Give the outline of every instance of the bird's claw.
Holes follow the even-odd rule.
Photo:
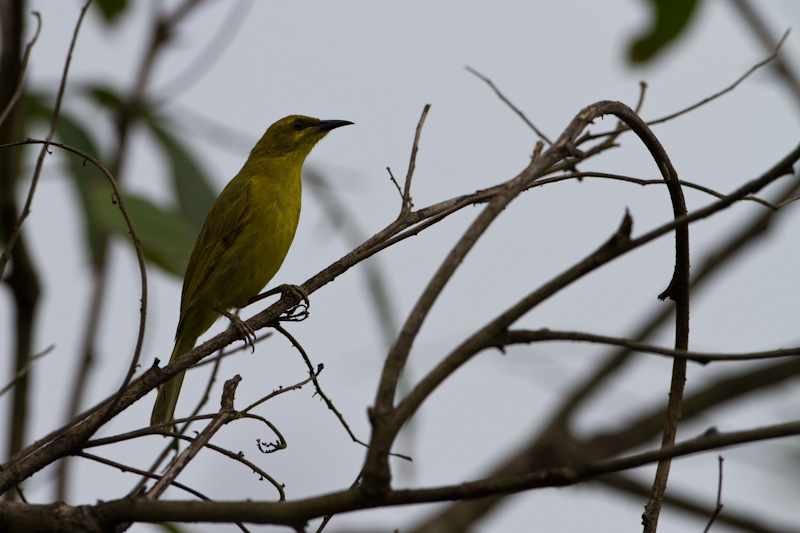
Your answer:
[[[257,337],[254,329],[238,317],[236,319],[231,321],[232,326],[237,330],[245,344],[251,348],[251,353],[255,352],[254,344]]]
[[[237,331],[244,342],[246,347],[249,346],[253,354],[255,350],[254,345],[257,338],[255,330],[238,316],[225,310],[219,309],[214,309],[219,313],[229,319],[231,323],[231,327]]]
[[[308,293],[300,286],[289,284],[283,284],[272,290],[276,292],[280,292],[282,296],[287,295],[293,295],[301,299],[307,309],[310,305],[309,299],[308,297]]]

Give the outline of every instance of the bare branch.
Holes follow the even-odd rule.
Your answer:
[[[726,513],[717,517],[717,521],[745,532],[758,533],[793,533],[792,528],[783,528],[769,525],[755,518],[754,510],[742,509],[740,505],[736,510],[726,510]],[[649,496],[650,488],[629,475],[621,474],[609,474],[597,478],[596,483],[612,488],[620,492],[637,498]],[[697,518],[706,518],[709,513],[708,507],[702,504],[694,494],[681,493],[677,491],[672,491],[665,494],[664,503],[672,508],[689,514]]]
[[[64,144],[45,140],[27,139],[29,140],[3,145],[0,148],[5,148],[28,144],[44,144],[43,151],[48,146],[54,146],[81,156],[99,169],[105,176],[114,191],[112,197],[123,217],[127,226],[136,252],[140,274],[141,289],[140,308],[140,318],[136,345],[133,356],[126,375],[108,410],[112,411],[116,403],[133,377],[141,354],[144,338],[148,297],[146,268],[142,245],[126,207],[118,185],[112,174],[106,169],[102,163],[84,151]]]
[[[629,241],[629,234],[633,220],[626,214],[615,233],[595,251],[553,279],[545,283],[512,306],[499,316],[474,333],[451,352],[418,383],[398,405],[391,421],[393,431],[398,431],[433,391],[439,385],[478,352],[493,345],[493,341],[514,322],[536,306],[565,287],[619,255]]]
[[[416,164],[416,158],[419,147],[419,142],[423,125],[432,104],[426,104],[423,109],[422,113],[417,126],[411,152],[409,164],[402,195],[403,203],[401,210],[400,218],[404,217],[413,208],[413,204],[411,196],[411,183]]]
[[[502,477],[523,471],[547,468],[566,462],[581,462],[600,453],[604,456],[618,455],[623,451],[647,445],[662,428],[663,410],[659,407],[637,417],[623,428],[610,434],[602,431],[593,438],[577,440],[567,430],[581,409],[586,409],[614,376],[622,373],[633,359],[631,349],[619,348],[603,356],[603,362],[591,373],[563,394],[559,405],[554,408],[539,432],[515,452],[501,459],[499,464],[492,471],[492,476]],[[684,400],[683,420],[694,419],[719,406],[762,390],[769,390],[800,375],[800,359],[794,358],[774,364],[762,366],[759,370],[746,369],[730,377],[713,381]],[[697,264],[692,280],[692,291],[701,290],[723,266],[745,253],[777,224],[777,212],[765,209],[705,254],[704,259]],[[478,500],[457,502],[437,512],[411,530],[418,532],[461,531],[487,516],[504,500],[501,495]],[[643,340],[652,336],[673,315],[671,309],[660,306],[631,333],[630,339]],[[797,175],[772,200],[777,204],[796,193],[800,185]],[[773,530],[762,529],[764,533],[772,533]],[[649,486],[643,495],[649,496]]]
[[[146,493],[146,499],[157,500],[160,496],[210,439],[221,427],[236,417],[236,413],[234,409],[234,397],[236,388],[241,380],[241,376],[237,375],[225,383],[219,414],[215,417],[203,431],[192,443],[176,460],[156,484]]]
[[[130,472],[146,478],[160,480],[161,476],[127,465],[122,464],[96,455],[85,452],[80,452],[75,455],[90,460],[116,468],[125,473]],[[200,492],[185,485],[173,480],[171,485],[181,489],[205,501],[212,501]]]
[[[33,362],[42,357],[50,353],[55,347],[55,345],[51,345],[42,352],[29,357],[25,365],[17,371],[13,378],[0,390],[0,396],[1,396],[13,388],[17,381],[27,374]]]
[[[491,89],[495,92],[497,96],[529,126],[539,138],[549,145],[553,144],[551,140],[532,123],[523,112],[512,103],[496,86],[490,79],[471,67],[469,66],[465,66],[465,70],[466,70],[488,84]]]
[[[758,12],[748,0],[734,0],[730,3],[739,13],[747,25],[759,39],[766,50],[772,50],[776,48],[776,41],[771,30],[768,28],[763,15]],[[796,104],[800,104],[800,77],[794,67],[794,62],[791,58],[787,59],[785,55],[777,55],[775,63],[775,69],[785,82],[785,84],[790,90],[794,99]]]
[[[389,175],[390,179],[390,180],[395,186],[401,198],[402,205],[401,206],[401,210],[405,203],[402,190],[395,178],[390,168],[391,167],[386,167],[386,169]]]
[[[323,392],[317,377],[324,367],[321,363],[316,372],[307,354],[298,341],[287,331],[279,324],[274,324],[274,329],[283,335],[301,355],[307,367],[311,379],[314,385],[316,393],[325,403],[329,410],[333,412],[350,437],[352,441],[367,447],[367,444],[357,438],[339,410],[335,406],[328,396]]]
[[[648,125],[656,125],[673,119],[690,112],[732,91],[755,72],[777,58],[780,51],[791,30],[787,29],[783,36],[777,44],[771,54],[763,60],[753,66],[745,73],[727,87],[716,93],[682,110],[678,111],[666,116],[652,121],[648,121]]]
[[[800,435],[800,421],[729,433],[710,431],[699,437],[668,447],[615,459],[583,463],[501,477],[480,479],[455,485],[425,489],[391,490],[379,498],[370,497],[357,490],[347,490],[301,500],[281,502],[245,501],[240,502],[158,501],[147,498],[127,498],[78,507],[62,505],[57,510],[44,505],[23,505],[10,502],[0,502],[0,509],[9,525],[16,525],[33,511],[40,520],[48,520],[56,515],[62,520],[75,519],[77,513],[84,525],[108,525],[135,520],[154,522],[179,521],[228,522],[234,520],[263,524],[280,524],[294,526],[325,515],[342,511],[486,497],[492,495],[507,494],[545,487],[568,486],[605,474],[625,471],[653,463],[668,457],[675,458],[741,444],[796,435]]]
[[[604,101],[586,107],[579,113],[554,144],[539,157],[535,158],[524,171],[504,184],[471,225],[445,259],[417,302],[386,359],[375,404],[370,410],[370,419],[373,426],[373,435],[364,469],[364,482],[361,487],[368,492],[385,490],[390,478],[386,458],[399,428],[397,423],[416,409],[417,402],[408,403],[409,409],[401,416],[394,412],[393,404],[397,382],[417,333],[436,299],[465,256],[489,225],[510,202],[556,163],[568,157],[582,155],[574,149],[574,140],[593,119],[606,114],[614,114],[633,128],[651,152],[668,184],[676,217],[682,217],[685,210],[674,170],[657,140],[636,115],[622,103]],[[688,232],[685,227],[675,232],[679,254],[670,294],[679,300],[679,308],[686,309],[680,313],[679,323],[683,325],[678,333],[680,338],[688,336]]]
[[[663,123],[688,113],[718,98],[719,98],[732,91],[755,72],[777,58],[780,50],[788,36],[791,30],[787,29],[783,36],[777,44],[771,54],[761,61],[750,68],[750,69],[731,84],[714,94],[688,107],[665,116],[651,121],[647,121],[647,125],[651,126]],[[598,138],[617,133],[618,131],[593,134],[583,140],[588,140]]]
[[[658,185],[664,185],[664,179],[643,179],[630,176],[600,172],[587,171],[583,172],[577,172],[567,173],[552,177],[539,180],[531,186],[534,187],[540,187],[552,183],[573,179],[594,178],[616,180],[632,183],[643,186]],[[684,180],[679,180],[681,186],[697,190],[705,193],[720,199],[725,199],[727,196],[719,192],[699,184]],[[775,211],[789,203],[793,200],[789,199],[778,204],[774,204],[770,202],[754,196],[746,196],[736,201],[752,201]],[[796,199],[800,198],[800,194],[793,198]]]
[[[719,472],[718,485],[716,507],[705,529],[704,528],[704,533],[708,533],[711,527],[719,515],[723,508],[722,499],[723,473],[723,458],[720,454],[718,457]]]
[[[584,333],[560,331],[545,329],[532,331],[528,330],[509,330],[498,335],[492,342],[491,346],[501,347],[513,344],[563,340],[568,341],[596,343],[624,347],[636,352],[649,353],[666,356],[672,358],[682,358],[702,364],[725,361],[745,361],[800,356],[800,347],[758,352],[725,354],[719,353],[707,353],[667,349],[627,339]]]
[[[90,427],[98,424],[97,411],[111,400],[107,400],[76,417],[66,425],[52,432],[9,459],[4,465],[7,469],[0,473],[0,492],[6,490],[18,480],[24,479],[56,459],[72,452],[74,443],[86,440],[95,431],[80,423],[85,422]],[[237,340],[237,333],[231,330],[226,330],[163,368],[154,367],[132,382],[113,412],[117,413],[126,408],[139,398],[180,371],[188,368],[198,361]],[[740,199],[759,190],[790,171],[792,164],[800,158],[800,145],[761,176],[743,185],[723,200],[719,200],[680,219],[657,228],[631,241],[630,248],[640,246],[657,238],[681,224],[688,224],[709,216],[728,207]],[[306,281],[302,287],[309,295],[339,276],[371,254],[371,249],[407,226],[395,221],[349,253]],[[249,325],[255,329],[261,329],[273,323],[286,311],[300,301],[296,299],[283,298],[248,321]]]
[[[291,386],[285,387],[280,387],[279,389],[275,390],[244,408],[241,412],[247,414],[256,407],[267,401],[268,401],[275,397],[288,392],[301,389],[302,387],[311,382],[321,373],[324,368],[324,365],[319,365],[316,370],[316,372],[311,372],[308,378]]]

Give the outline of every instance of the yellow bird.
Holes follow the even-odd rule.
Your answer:
[[[274,276],[283,262],[291,244],[298,224],[301,205],[301,172],[304,161],[314,146],[331,130],[353,122],[338,120],[322,120],[293,114],[272,124],[254,147],[241,170],[228,184],[211,207],[195,244],[185,273],[175,345],[170,362],[192,349],[197,339],[222,315],[228,317],[240,329],[244,324],[229,313],[229,309],[245,307]],[[172,420],[184,375],[183,371],[160,386],[151,418],[151,426]]]

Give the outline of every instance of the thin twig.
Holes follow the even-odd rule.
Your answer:
[[[640,81],[640,89],[639,98],[635,107],[634,108],[635,113],[638,114],[640,113],[642,109],[647,88],[647,83],[643,81]]]
[[[391,168],[387,166],[386,169],[389,175],[390,179],[390,180],[395,186],[396,187],[401,199],[401,210],[405,203],[402,190],[392,173]]]
[[[307,354],[298,341],[291,334],[278,324],[272,326],[286,338],[300,353],[308,369],[311,379],[314,384],[316,391],[315,393],[324,401],[329,410],[333,412],[350,437],[352,441],[368,448],[368,444],[357,438],[342,414],[335,406],[330,398],[324,393],[318,380],[318,376],[323,367],[322,363],[318,367],[318,371],[315,372],[312,364]],[[402,454],[392,453],[392,456],[411,461],[411,457]]]
[[[94,430],[80,423],[84,421],[94,426],[98,410],[111,400],[107,399],[86,411],[65,425],[43,437],[12,457],[4,464],[7,470],[0,473],[0,492],[6,490],[20,480],[28,477],[56,459],[74,451],[73,443],[78,439],[88,439]],[[680,219],[656,228],[631,242],[631,248],[640,246],[657,238],[681,224],[689,224],[713,214],[728,207],[743,197],[755,193],[785,174],[800,157],[800,145],[758,178],[746,183],[723,200],[719,200]],[[220,348],[237,340],[238,336],[232,330],[226,330],[207,342],[195,348],[163,369],[153,367],[132,383],[116,410],[118,412],[126,408],[156,386],[169,379],[176,373],[187,368]],[[369,250],[412,222],[400,223],[394,221],[361,245],[313,276],[303,284],[303,288],[310,294],[342,275],[369,255]],[[248,321],[254,329],[260,329],[271,324],[293,304],[288,300],[281,300]],[[7,469],[13,465],[13,471]]]
[[[152,473],[141,470],[137,468],[84,452],[80,452],[75,456],[84,458],[119,469],[125,473],[129,472],[137,474],[144,480],[149,479],[159,479],[159,476]],[[211,499],[194,489],[174,480],[170,485],[181,489],[197,497],[203,501],[212,501]],[[231,522],[236,524],[242,532],[248,533],[248,529],[240,522],[236,521]]]
[[[532,187],[540,187],[547,184],[573,179],[593,178],[608,179],[628,182],[643,186],[658,185],[664,185],[663,179],[643,179],[622,175],[609,173],[589,171],[571,172],[548,178],[544,178],[532,184]],[[702,185],[684,180],[679,180],[681,186],[697,190],[705,193],[720,199],[728,198],[724,194]],[[775,204],[754,196],[747,196],[739,200],[744,201],[751,201],[762,205],[774,211],[778,210],[790,201],[785,201],[780,204]],[[799,194],[795,199],[800,198]]]
[[[324,368],[324,365],[318,365],[316,372],[311,373],[309,377],[302,381],[287,387],[281,387],[278,389],[273,391],[241,410],[241,413],[246,414],[256,407],[268,401],[277,396],[295,390],[303,389],[302,387],[311,382],[321,373]]]
[[[579,332],[571,332],[546,329],[539,330],[509,330],[500,334],[485,347],[496,346],[498,347],[521,343],[561,341],[586,342],[624,347],[636,352],[647,353],[666,356],[672,358],[682,358],[702,364],[713,362],[732,361],[748,361],[800,356],[800,347],[758,352],[725,354],[721,353],[709,353],[673,350],[627,339]]]
[[[776,41],[771,30],[768,26],[763,15],[756,10],[748,0],[734,0],[730,3],[737,10],[748,27],[751,29],[767,51],[775,49],[776,45]],[[787,58],[785,56],[776,56],[775,69],[785,82],[795,100],[795,104],[800,104],[800,77],[794,67],[795,62],[791,57]]]
[[[332,513],[327,515],[326,515],[320,525],[316,531],[316,533],[321,533],[333,517],[335,515]],[[361,474],[359,474],[350,486],[350,490],[357,488],[361,478]]]
[[[769,525],[757,518],[759,512],[755,509],[747,509],[739,505],[735,511],[727,510],[725,514],[718,515],[717,521],[731,527],[736,531],[756,533],[795,533],[792,528],[781,528],[773,524]],[[613,489],[625,497],[641,498],[649,495],[650,487],[639,481],[634,476],[623,474],[609,474],[597,478],[594,483]],[[676,491],[665,495],[664,502],[671,508],[705,521],[708,516],[708,509],[693,493]]]
[[[47,146],[54,146],[66,151],[74,153],[85,159],[98,168],[105,176],[113,190],[112,197],[122,215],[127,226],[136,252],[140,274],[141,289],[140,304],[140,318],[136,345],[128,371],[122,383],[107,409],[107,413],[111,412],[135,373],[141,353],[144,338],[148,297],[146,267],[142,246],[134,225],[126,207],[118,185],[112,174],[106,169],[102,163],[87,153],[75,147],[47,140],[26,139],[28,140],[0,146],[2,148],[28,144],[43,144],[45,150]]]
[[[0,397],[13,388],[17,381],[27,374],[33,362],[38,359],[50,353],[55,347],[55,345],[51,345],[42,352],[29,357],[25,365],[17,371],[15,375],[0,391]]]
[[[732,91],[756,71],[771,62],[778,57],[779,52],[788,36],[791,30],[787,29],[771,54],[763,60],[752,67],[730,85],[722,90],[684,109],[655,120],[648,121],[648,125],[654,125],[669,121],[680,116],[688,113],[728,93]]]
[[[6,245],[0,257],[0,278],[1,280],[12,250],[20,234],[23,223],[29,215],[34,195],[43,166],[44,158],[47,153],[47,144],[45,143],[42,147],[37,160],[25,204],[13,229],[7,240]],[[68,51],[53,109],[53,114],[46,139],[47,142],[51,141],[54,135],[66,86],[70,65],[80,29],[91,0],[87,0],[81,10],[72,37]]]
[[[159,480],[161,476],[143,470],[92,454],[85,452],[79,452],[74,455],[116,468],[123,472],[130,472],[147,479],[147,478]],[[171,485],[181,489],[205,501],[211,501],[211,499],[198,491],[188,486],[173,480]]]
[[[403,204],[401,210],[401,217],[410,212],[413,207],[413,202],[411,196],[411,183],[416,164],[416,160],[422,128],[431,106],[431,104],[426,104],[423,109],[422,113],[417,126],[411,152],[409,164],[404,186],[403,195]]]
[[[84,449],[114,444],[127,441],[146,436],[161,435],[178,440],[183,440],[193,444],[196,439],[182,433],[150,427],[146,427],[138,430],[103,438],[91,440],[84,444]],[[259,467],[245,458],[241,452],[237,453],[207,442],[203,446],[244,465],[260,476],[269,481],[278,491],[280,501],[285,501],[285,494],[282,485]],[[273,424],[261,417],[248,413],[241,413],[240,418],[257,420],[268,426],[277,436],[278,442],[275,446],[275,451],[286,448],[286,442],[282,435]],[[161,461],[159,461],[146,471],[146,477],[157,479],[161,477],[154,473]],[[200,415],[192,417],[192,420],[213,420],[216,415]],[[139,493],[138,490],[130,492],[129,496],[133,496]],[[172,444],[167,450],[175,448]]]
[[[216,380],[223,357],[227,355],[224,347],[213,360],[214,364],[210,374],[203,394],[189,417],[191,417],[199,415],[204,406],[209,400],[211,396],[211,390]],[[179,432],[179,433],[184,434],[187,432],[191,422],[186,422]]]
[[[182,454],[175,460],[167,471],[155,485],[146,493],[145,498],[153,500],[158,499],[172,482],[191,461],[216,432],[224,425],[236,417],[236,413],[234,409],[234,397],[236,388],[241,380],[241,376],[237,375],[225,383],[219,412],[202,432]]]
[[[595,370],[562,394],[562,398],[548,416],[538,434],[520,446],[516,452],[505,457],[491,471],[491,476],[502,477],[522,471],[537,470],[557,465],[562,456],[553,457],[551,446],[556,442],[560,451],[571,450],[564,454],[564,461],[577,461],[581,457],[593,457],[600,450],[616,455],[626,450],[646,445],[661,428],[664,410],[654,409],[630,422],[627,427],[609,434],[602,431],[593,438],[576,440],[565,434],[566,428],[574,426],[574,420],[616,376],[625,371],[633,360],[631,350],[620,348],[603,355],[602,361]],[[800,374],[800,359],[793,359],[770,365],[763,365],[759,371],[743,371],[732,377],[710,383],[684,401],[684,420],[696,418],[702,414],[735,398],[741,398],[758,390],[767,390]],[[723,239],[713,248],[707,251],[702,261],[697,261],[692,281],[692,292],[700,290],[712,280],[717,271],[747,251],[749,247],[759,242],[778,222],[775,211],[762,210],[735,233]],[[474,523],[490,513],[506,500],[498,496],[474,502],[466,502],[448,506],[427,519],[416,531],[435,531],[437,523],[463,525]],[[671,308],[659,305],[649,317],[644,317],[628,338],[642,341],[652,337],[673,314]],[[792,196],[800,186],[800,181],[797,175],[781,187],[774,201]],[[737,526],[744,530],[763,531],[760,529]],[[649,485],[641,494],[647,497],[650,489]],[[731,515],[723,515],[722,519],[730,519]],[[779,530],[788,533],[791,527]],[[671,497],[667,492],[665,502]]]
[[[770,55],[763,60],[753,66],[730,85],[710,96],[705,98],[700,101],[685,108],[655,120],[647,121],[647,125],[651,126],[663,123],[688,113],[707,104],[712,101],[730,92],[743,82],[755,72],[777,58],[780,50],[791,30],[787,29],[783,36],[778,43]],[[618,131],[606,132],[589,135],[583,140],[589,140],[607,136]]]
[[[397,431],[415,410],[421,397],[408,404],[408,409],[402,413],[394,408],[396,386],[414,340],[435,301],[466,255],[490,224],[512,200],[558,162],[575,155],[574,140],[593,119],[610,113],[623,120],[636,131],[653,156],[668,183],[676,217],[680,219],[679,192],[675,190],[677,177],[666,155],[657,140],[633,111],[619,102],[604,101],[586,107],[579,113],[554,144],[517,176],[505,183],[467,230],[442,263],[413,308],[396,341],[386,358],[374,406],[369,411],[373,432],[364,472],[363,490],[381,492],[390,480],[387,458]],[[684,278],[688,278],[688,235],[685,226],[676,231],[679,253],[675,288],[680,288],[683,296]],[[578,277],[583,275],[581,268],[594,269],[596,264],[591,258],[586,265],[575,271]],[[686,322],[681,312],[681,323]]]
[[[185,0],[169,14],[156,11],[148,43],[134,75],[132,85],[127,97],[117,111],[113,121],[116,128],[117,143],[114,155],[110,157],[109,167],[112,175],[121,180],[129,145],[131,127],[140,111],[147,87],[159,52],[175,33],[174,27],[196,7],[201,3],[196,0]],[[103,314],[102,308],[109,281],[109,273],[107,269],[109,234],[102,231],[93,258],[94,281],[83,333],[83,339],[68,406],[67,417],[71,419],[79,409],[86,390],[89,390],[90,371],[95,357],[97,336]],[[60,462],[58,474],[57,499],[66,499],[66,482],[68,477],[69,459]],[[131,377],[130,371],[125,380]]]
[[[800,421],[728,433],[710,433],[672,446],[618,458],[572,464],[541,470],[518,473],[500,478],[494,477],[473,480],[458,484],[432,488],[392,490],[377,502],[361,491],[351,489],[295,501],[281,502],[248,501],[236,502],[218,502],[152,501],[126,498],[73,508],[64,504],[56,510],[60,514],[76,510],[102,523],[129,519],[133,516],[146,516],[148,521],[221,521],[233,518],[253,523],[293,525],[332,513],[342,508],[352,511],[380,506],[392,506],[480,498],[495,495],[503,495],[544,487],[570,486],[606,474],[629,470],[653,463],[667,457],[675,458],[736,445],[791,436],[800,434]],[[6,514],[14,508],[6,506]]]
[[[488,84],[489,86],[504,103],[510,108],[533,130],[535,134],[547,144],[552,146],[553,142],[530,121],[525,114],[510,101],[489,78],[485,76],[470,66],[465,66],[465,70],[466,70]]]
[[[711,527],[721,512],[724,506],[722,503],[723,472],[723,458],[720,454],[718,457],[718,485],[716,506],[704,531],[704,533],[708,533]]]

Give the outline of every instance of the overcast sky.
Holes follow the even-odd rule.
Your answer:
[[[607,98],[635,106],[641,80],[649,83],[642,116],[651,120],[687,106],[725,87],[767,55],[726,2],[705,1],[687,35],[646,68],[634,68],[625,62],[629,41],[648,24],[644,1],[363,2],[208,2],[182,25],[168,51],[159,57],[150,86],[202,160],[218,191],[239,169],[253,144],[274,120],[296,113],[356,123],[331,133],[312,153],[306,165],[323,174],[366,238],[394,219],[401,203],[385,167],[404,177],[414,132],[424,104],[433,104],[422,134],[412,194],[417,208],[508,180],[526,166],[538,137],[479,80],[463,68],[469,65],[490,78],[550,137],[555,139],[583,106]],[[589,180],[534,189],[518,198],[489,229],[443,293],[416,342],[406,377],[411,383],[465,337],[527,293],[589,253],[611,235],[629,208],[637,235],[670,219],[671,207],[665,189]],[[574,383],[602,359],[603,349],[573,345],[548,345],[482,354],[443,385],[400,439],[396,451],[414,456],[414,465],[396,465],[395,486],[432,486],[479,478],[531,434]],[[35,372],[31,439],[41,436],[65,416],[61,404],[81,337],[92,285],[73,188],[60,170],[60,159],[49,158],[26,229],[45,286],[35,349],[57,346]],[[753,178],[795,147],[800,133],[797,105],[768,71],[759,72],[726,97],[655,130],[681,177],[726,193]],[[763,243],[693,298],[690,346],[699,351],[742,351],[797,346],[799,204],[794,204]],[[310,319],[289,326],[315,363],[325,363],[321,384],[361,439],[370,438],[365,408],[372,403],[385,347],[360,267],[313,294]],[[253,440],[273,438],[243,421],[219,434],[215,442],[246,454],[284,484],[290,500],[347,487],[356,477],[364,454],[308,387],[270,402],[259,412],[282,429],[290,448],[272,456],[258,455]],[[666,237],[596,272],[526,316],[519,324],[624,336],[652,309],[666,305],[655,298],[670,282],[674,239]],[[604,487],[537,490],[514,497],[481,525],[480,532],[523,531],[534,521],[547,525],[542,531],[637,531],[644,502],[610,495]],[[726,451],[725,505],[742,511],[757,510],[781,523],[797,523],[797,439]],[[139,1],[116,29],[105,27],[94,13],[85,19],[69,79],[128,88],[139,64],[154,3]],[[137,267],[130,247],[118,242],[113,251],[111,286],[103,315],[99,360],[87,401],[101,400],[119,385],[135,345],[139,292]],[[372,259],[382,271],[398,328],[449,248],[480,210],[471,208]],[[670,361],[642,355],[640,361],[579,420],[586,433],[624,425],[628,416],[667,400]],[[285,340],[276,338],[225,362],[210,408],[215,410],[223,380],[241,373],[236,405],[245,405],[272,389],[303,380],[306,368]],[[307,187],[300,226],[286,263],[272,282],[301,284],[354,246],[327,218]],[[28,85],[53,89],[58,82],[80,2],[30,1],[43,17],[42,34],[32,54]],[[181,281],[151,266],[147,334],[141,366],[168,359],[178,315]],[[274,489],[230,461],[208,456],[185,472],[180,480],[218,499],[275,499]],[[683,428],[678,438],[691,438],[712,425],[727,431],[792,420],[800,393],[783,388]],[[166,179],[167,167],[145,135],[137,135],[123,175],[128,187],[168,205],[174,201]],[[80,462],[71,504],[123,496],[135,480],[103,466]],[[717,455],[707,454],[675,462],[669,488],[687,488],[710,506],[716,496]],[[619,147],[587,165],[588,169],[655,178],[659,173],[642,146],[628,135]],[[747,203],[692,227],[693,266],[715,242],[763,208]],[[419,507],[357,513],[334,519],[330,532],[358,526],[383,531],[410,525],[436,508]],[[103,451],[107,455],[146,468],[164,443],[154,437]],[[156,394],[150,394],[108,426],[105,435],[145,426]],[[800,5],[784,1],[768,3],[766,14],[776,37],[800,19]],[[205,385],[206,369],[188,373],[177,412],[187,414]],[[53,472],[43,471],[29,483],[26,496],[32,501],[51,501]],[[103,110],[81,102],[73,91],[64,104],[110,133]],[[675,510],[661,515],[661,531],[697,531],[697,523]],[[729,369],[690,366],[687,389],[692,391]],[[0,327],[9,332],[12,317],[8,290],[0,292]],[[686,192],[690,211],[712,201],[706,194]],[[800,58],[796,29],[785,46],[788,58]],[[604,119],[591,129],[606,132],[615,122]],[[0,384],[9,381],[9,364],[0,367]],[[672,332],[665,330],[657,340],[669,347]],[[636,476],[649,481],[653,469],[640,469]],[[3,342],[0,357],[9,361],[9,343]],[[0,400],[2,418],[8,411],[8,396]],[[766,494],[755,505],[753,487]],[[220,320],[208,335],[229,327]]]

